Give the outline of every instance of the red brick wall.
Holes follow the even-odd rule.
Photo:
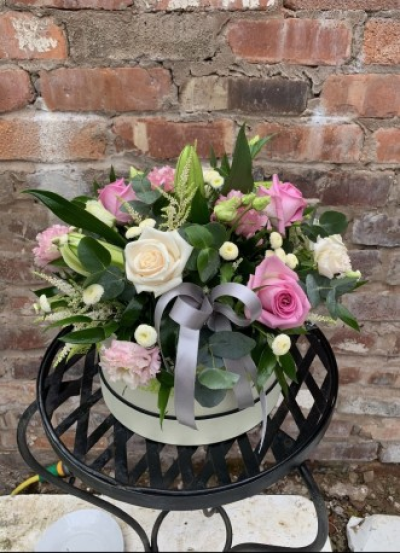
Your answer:
[[[400,462],[400,81],[400,0],[93,0],[0,0],[0,214],[1,218],[0,297],[0,449],[15,453],[15,433],[18,417],[34,395],[33,379],[48,338],[34,323],[30,307],[35,280],[30,271],[32,264],[31,248],[36,234],[48,224],[48,212],[20,192],[27,187],[50,188],[69,197],[85,191],[94,178],[106,175],[111,164],[124,173],[131,164],[143,167],[152,160],[174,158],[185,143],[198,136],[200,153],[207,155],[210,140],[218,153],[231,148],[238,127],[246,121],[252,134],[278,132],[257,161],[267,173],[275,172],[299,185],[307,197],[319,197],[324,205],[344,210],[352,221],[346,238],[355,264],[369,280],[369,284],[346,301],[362,323],[361,335],[341,327],[326,329],[337,354],[341,375],[340,396],[335,418],[315,456],[323,460]]]

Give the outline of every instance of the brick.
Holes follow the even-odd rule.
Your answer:
[[[395,9],[399,9],[400,5],[398,0],[284,0],[284,6],[287,8],[297,10],[341,10],[350,11],[354,10],[371,11],[381,11]]]
[[[262,123],[255,128],[255,134],[262,136],[276,134],[264,147],[260,156],[264,156],[268,159],[282,161],[311,162],[317,161],[339,163],[351,163],[359,160],[363,141],[363,133],[357,125],[297,125],[285,126],[273,123]]]
[[[353,244],[362,244],[368,246],[376,246],[393,247],[400,246],[400,215],[391,217],[385,213],[367,213],[354,221],[352,237]]]
[[[23,283],[27,284],[36,282],[36,278],[32,274],[33,265],[30,256],[26,259],[22,259],[19,257],[8,256],[2,255],[0,259],[0,278],[7,284]]]
[[[0,408],[5,406],[7,409],[11,406],[16,405],[28,405],[34,401],[36,396],[36,383],[31,381],[25,381],[21,380],[17,382],[15,381],[7,381],[3,380],[0,389]]]
[[[400,285],[400,252],[394,252],[389,255],[389,263],[386,278],[386,282],[391,285]]]
[[[352,115],[364,117],[390,117],[400,115],[400,75],[390,75],[373,74],[369,75],[332,75],[328,77],[324,84],[321,100],[321,105],[327,115]]]
[[[212,144],[217,156],[231,152],[234,132],[233,122],[225,120],[214,121],[209,123],[197,122],[184,123],[168,121],[161,118],[145,118],[121,117],[116,120],[113,130],[116,136],[117,150],[137,150],[142,153],[158,159],[167,159],[176,158],[184,146],[197,140],[197,151],[199,156],[208,158],[211,144]]]
[[[43,354],[34,354],[34,356],[30,355],[26,355],[22,358],[12,359],[10,363],[11,367],[11,374],[14,379],[19,380],[33,380],[37,377],[39,369]]]
[[[231,24],[228,29],[227,40],[234,54],[252,63],[279,63],[284,62],[292,64],[317,65],[334,65],[343,63],[350,58],[352,34],[347,24],[341,21],[310,19],[269,19],[261,21],[240,20]]]
[[[400,463],[400,443],[394,444],[390,444],[384,443],[380,452],[379,457],[380,462],[385,463]]]
[[[34,98],[34,94],[28,73],[22,70],[16,69],[18,70],[0,70],[0,112],[7,112],[21,109],[28,105]]]
[[[94,117],[86,117],[46,114],[37,113],[34,118],[28,117],[22,117],[0,120],[0,161],[11,160],[58,162],[77,160],[98,160],[104,157],[106,145],[106,124],[104,120]]]
[[[327,185],[324,189],[321,196],[322,203],[327,205],[356,206],[366,207],[375,206],[383,206],[387,203],[393,180],[392,176],[384,173],[370,173],[369,172],[333,172],[329,174]]]
[[[32,325],[26,326],[19,325],[15,327],[5,326],[3,324],[2,332],[0,338],[0,350],[23,350],[21,351],[29,350],[42,349],[47,345],[49,341],[47,336],[39,326],[32,323]]]
[[[340,368],[339,375],[339,383],[341,386],[349,384],[351,384],[359,382],[360,378],[360,368],[358,367],[342,367],[344,368]]]
[[[353,442],[349,440],[339,443],[335,441],[325,438],[318,446],[316,450],[310,454],[309,460],[323,461],[327,461],[331,462],[336,461],[359,463],[373,461],[377,460],[378,456],[378,443],[373,441],[359,442]]]
[[[213,76],[192,79],[186,83],[182,90],[181,97],[182,108],[186,111],[203,111],[230,110],[252,112],[261,112],[274,115],[293,114],[300,114],[307,108],[308,84],[301,81],[292,81],[280,79],[224,78]]]
[[[370,19],[366,24],[365,28],[363,50],[364,64],[370,64],[391,65],[400,63],[400,21],[392,19]]]
[[[374,134],[374,138],[376,145],[376,158],[379,163],[400,163],[400,129],[396,128],[379,128]]]
[[[91,9],[98,10],[120,10],[133,5],[133,0],[10,0],[9,5],[19,7],[46,7],[69,10]]]
[[[380,418],[376,419],[368,418],[362,422],[361,427],[361,431],[362,435],[368,435],[374,440],[381,442],[386,442],[395,441],[400,442],[400,426],[397,419],[387,418]]]
[[[177,11],[200,10],[220,10],[239,11],[251,9],[252,11],[258,10],[263,11],[267,10],[271,11],[278,8],[279,4],[278,0],[250,0],[149,0],[148,5],[152,10],[161,11]]]
[[[199,13],[164,14],[164,15],[148,13],[131,15],[121,12],[90,12],[81,11],[79,17],[69,18],[65,20],[70,46],[70,55],[73,61],[84,66],[91,60],[103,60],[108,67],[111,61],[115,61],[120,64],[122,60],[130,61],[141,58],[155,60],[183,60],[187,69],[187,64],[213,57],[219,46],[221,26],[225,24],[226,14],[220,13],[209,14]]]
[[[346,327],[337,329],[332,333],[329,340],[333,348],[338,351],[345,352],[349,354],[358,354],[364,355],[369,353],[373,349],[376,344],[376,336],[363,330],[362,334]]]
[[[365,415],[391,418],[400,417],[400,401],[398,389],[392,389],[385,386],[381,387],[376,386],[367,388],[354,384],[350,384],[342,388],[338,398],[337,409],[339,413],[343,413],[366,416]]]
[[[85,68],[67,69],[58,69],[50,72],[42,71],[40,75],[41,93],[48,109],[59,111],[117,111],[121,112],[130,111],[151,111],[162,109],[163,103],[173,92],[170,74],[167,70],[157,68],[145,70],[139,67],[114,69],[104,68],[89,69]]]
[[[359,320],[366,321],[400,321],[400,294],[385,292],[372,292],[370,293],[357,291],[357,293],[346,296],[346,305]]]
[[[294,184],[302,193],[305,198],[315,198],[319,197],[319,190],[318,181],[322,178],[323,174],[319,171],[311,170],[298,172],[291,169],[285,169],[284,166],[279,174],[280,179],[284,182],[290,182]]]
[[[377,250],[349,250],[349,253],[353,268],[361,271],[363,278],[369,279],[374,278],[380,279],[382,276],[382,265],[381,252]]]
[[[47,17],[38,18],[29,13],[11,12],[0,14],[0,59],[66,59],[68,55],[66,39],[62,29],[56,25],[52,19]]]

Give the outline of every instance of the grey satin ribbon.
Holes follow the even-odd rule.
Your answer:
[[[194,412],[194,400],[197,362],[200,331],[206,323],[212,331],[232,330],[231,323],[241,327],[247,327],[259,318],[262,309],[260,301],[255,293],[244,285],[233,283],[218,285],[206,295],[200,286],[189,283],[184,283],[159,297],[155,311],[155,322],[161,354],[166,364],[162,350],[160,337],[161,323],[164,312],[169,303],[176,299],[169,315],[180,327],[174,373],[175,413],[178,422],[197,430]],[[224,358],[225,367],[230,371],[240,375],[239,379],[233,390],[237,399],[238,408],[242,409],[255,405],[248,376],[256,381],[257,369],[249,354],[237,360]],[[230,306],[216,301],[223,296],[233,297],[244,304],[248,318],[240,317]],[[262,412],[262,442],[265,436],[267,417],[267,409],[265,393],[260,393],[260,401]]]

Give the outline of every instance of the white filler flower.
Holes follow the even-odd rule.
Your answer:
[[[276,336],[272,343],[272,349],[273,353],[277,356],[281,356],[284,355],[289,352],[291,346],[291,342],[290,337],[286,334],[283,333]]]
[[[239,253],[238,247],[233,242],[227,241],[222,244],[222,245],[219,250],[219,253],[222,258],[227,261],[232,261],[236,259],[238,257]]]
[[[157,333],[155,328],[149,325],[142,324],[137,327],[134,334],[134,337],[137,343],[141,346],[147,348],[151,347],[156,344],[157,338]]]
[[[139,228],[143,229],[144,228],[148,227],[153,228],[156,226],[156,220],[151,218],[146,218],[148,219],[145,219],[139,223]]]
[[[128,239],[136,238],[136,237],[140,236],[143,230],[144,229],[138,226],[134,226],[132,227],[131,227],[126,231],[125,236]]]
[[[46,295],[44,294],[42,294],[39,298],[39,305],[42,312],[46,313],[50,313],[51,311],[51,307]]]
[[[104,293],[104,287],[98,284],[93,284],[84,289],[82,296],[83,302],[87,305],[93,305],[99,302]]]
[[[270,242],[271,248],[275,250],[282,247],[283,241],[282,235],[277,232],[272,232],[270,235]]]
[[[299,262],[297,256],[292,253],[290,253],[286,255],[285,260],[285,264],[292,270],[296,268]]]

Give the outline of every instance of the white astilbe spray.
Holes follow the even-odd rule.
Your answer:
[[[60,278],[53,276],[49,274],[38,271],[33,271],[33,274],[37,276],[46,281],[68,296],[75,296],[78,291],[81,291],[81,288],[75,283],[71,284],[64,280]]]

